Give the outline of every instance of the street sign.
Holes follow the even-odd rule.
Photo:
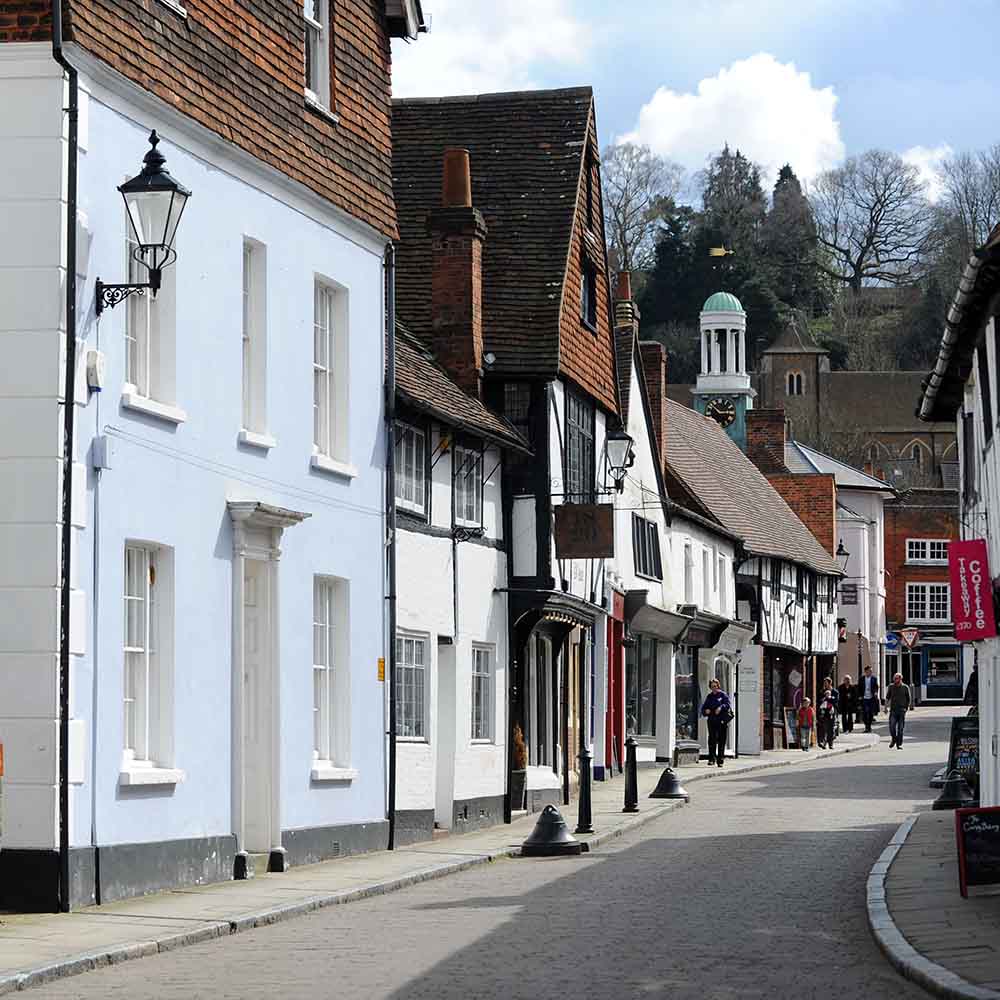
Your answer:
[[[908,649],[912,649],[918,640],[919,638],[919,630],[915,628],[907,628],[900,630],[899,634],[903,642]]]
[[[887,651],[893,652],[899,650],[900,641],[899,637],[895,632],[886,633],[884,644]]]
[[[563,559],[614,558],[614,507],[610,504],[563,504],[555,507],[555,536],[556,558]]]

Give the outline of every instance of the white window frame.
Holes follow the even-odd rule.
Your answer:
[[[396,681],[397,739],[401,741],[424,743],[429,742],[429,693],[430,643],[428,634],[399,630],[396,637]],[[414,691],[418,678],[420,682],[420,704],[408,697],[408,679]],[[422,647],[422,663],[417,663],[417,647]]]
[[[313,761],[312,780],[350,780],[358,775],[351,765],[350,696],[349,588],[348,581],[335,577],[318,575],[313,578],[313,685]]]
[[[176,368],[175,345],[176,305],[176,265],[162,269],[161,284],[156,296],[148,289],[131,294],[124,302],[123,375],[122,403],[125,407],[177,424],[186,420],[186,414],[176,406]],[[125,273],[128,283],[146,283],[149,279],[148,271],[131,253],[137,246],[127,217],[124,224]]]
[[[267,284],[266,245],[244,236],[242,251],[242,398],[240,442],[267,449],[275,444],[274,439],[267,432],[266,382],[267,359]]]
[[[427,516],[429,501],[429,484],[427,472],[427,446],[428,434],[424,429],[404,422],[397,422],[395,432],[395,483],[397,507],[424,517]]]
[[[330,47],[330,0],[303,0],[303,15],[305,31],[305,43],[304,58],[306,79],[305,84],[305,95],[307,100],[329,111],[331,98],[330,75],[331,52]],[[309,69],[312,65],[315,74],[313,81],[309,80]]]
[[[475,642],[472,647],[470,700],[470,737],[472,743],[493,743],[495,739],[495,673],[494,669],[495,657],[495,646]],[[477,705],[481,695],[482,705],[479,720],[481,725],[477,732]]]
[[[702,595],[703,601],[702,606],[706,609],[710,608],[712,595],[712,582],[711,573],[712,551],[707,547],[702,547]]]
[[[123,564],[122,759],[119,777],[120,785],[175,784],[184,779],[184,772],[173,768],[173,550],[153,543],[129,540],[125,542]]]
[[[910,622],[930,624],[947,624],[951,622],[950,583],[943,581],[929,581],[920,583],[907,582],[906,587],[906,620]],[[931,616],[932,588],[937,592],[936,604],[943,607],[944,615]],[[917,604],[914,595],[922,592],[923,595],[919,602],[923,613],[915,614],[910,610]]]
[[[354,476],[357,472],[349,466],[349,397],[348,306],[346,289],[327,278],[316,274],[314,285],[313,340],[313,456],[325,461],[312,462],[314,466]]]
[[[932,538],[906,538],[906,563],[920,565],[948,565],[947,547],[950,539]],[[932,556],[931,552],[935,546],[944,547],[944,553],[938,556]]]
[[[693,572],[694,568],[693,547],[690,542],[685,542],[683,551],[684,557],[684,603],[689,604],[694,604],[694,583]]]
[[[454,522],[458,525],[480,528],[483,522],[483,450],[459,445],[453,450],[454,508]],[[467,516],[471,506],[472,517]]]

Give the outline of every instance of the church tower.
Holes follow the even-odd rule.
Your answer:
[[[746,313],[738,299],[729,292],[717,292],[708,298],[700,314],[701,368],[693,391],[695,410],[716,420],[742,450],[746,450],[746,411],[752,408],[756,396],[747,368],[746,339]]]

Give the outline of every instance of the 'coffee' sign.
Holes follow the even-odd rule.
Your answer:
[[[951,541],[948,548],[952,611],[956,637],[961,641],[975,641],[997,636],[986,542],[982,539],[963,541]]]

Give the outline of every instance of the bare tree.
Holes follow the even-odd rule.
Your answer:
[[[624,143],[606,148],[602,156],[602,172],[606,231],[613,263],[617,270],[641,271],[651,269],[655,259],[655,241],[658,215],[663,204],[678,195],[684,183],[683,167],[653,153],[648,146]]]
[[[810,198],[815,214],[820,248],[824,251],[820,260],[821,269],[855,293],[869,283],[905,284],[916,280],[921,271],[933,228],[934,214],[916,169],[891,152],[871,150],[849,159],[840,167],[821,174],[815,183]]]
[[[984,151],[958,154],[946,161],[943,167],[945,195],[943,200],[945,208],[960,224],[965,243],[965,256],[985,243],[991,231],[1000,219],[1000,143]]]

